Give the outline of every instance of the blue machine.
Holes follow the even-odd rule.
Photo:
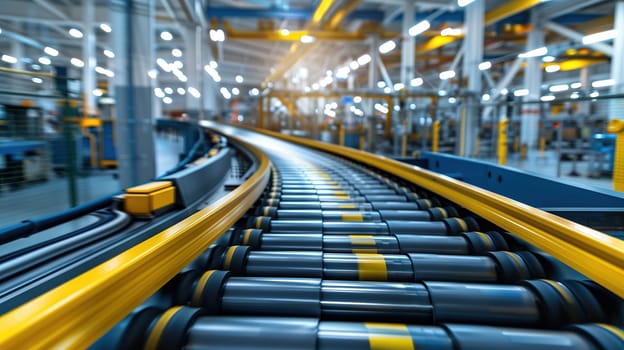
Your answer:
[[[616,135],[614,134],[597,133],[592,136],[590,146],[592,151],[595,152],[598,157],[599,161],[599,168],[600,172],[604,172],[610,175],[613,171],[614,158]]]

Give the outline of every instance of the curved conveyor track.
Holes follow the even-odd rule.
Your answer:
[[[620,300],[596,284],[577,275],[563,275],[556,272],[558,262],[526,246],[512,235],[464,210],[459,203],[452,203],[422,188],[397,181],[390,176],[340,158],[248,132],[242,132],[247,140],[257,144],[268,154],[274,166],[270,183],[256,206],[215,244],[159,292],[160,299],[174,306],[159,314],[151,307],[136,311],[124,339],[124,347],[143,346],[147,349],[357,349],[549,349],[624,349],[624,333],[615,325],[620,323]]]

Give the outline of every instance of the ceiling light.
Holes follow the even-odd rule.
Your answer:
[[[259,94],[259,90],[256,88],[254,88],[250,90],[249,93],[252,96],[257,96]]]
[[[600,95],[598,91],[593,91],[595,92],[590,93],[590,95],[588,95],[592,98],[595,98],[599,96]]]
[[[172,98],[167,96],[168,97],[164,97],[163,99],[163,103],[167,104],[171,104],[172,102]]]
[[[290,31],[289,30],[284,28],[285,29],[281,29],[280,31],[280,35],[284,36],[288,36],[290,33]]]
[[[233,87],[235,88],[232,88],[232,93],[234,96],[238,96],[240,92],[240,91],[237,87]]]
[[[184,95],[186,94],[186,90],[184,88],[180,87],[176,89],[177,93],[180,95]]]
[[[439,33],[443,36],[461,36],[463,32],[464,31],[460,28],[454,28],[448,27],[444,29]]]
[[[377,83],[377,87],[380,88],[384,88],[386,85],[387,84],[383,81],[378,81]]]
[[[570,87],[573,89],[578,89],[582,87],[582,83],[580,82],[577,82],[570,84]]]
[[[158,75],[158,71],[155,69],[150,69],[147,73],[148,76],[152,79],[156,79]]]
[[[318,90],[320,87],[318,83],[313,83],[312,85],[312,89],[314,90]]]
[[[58,50],[55,49],[51,47],[47,47],[47,45],[44,49],[44,52],[49,55],[54,57],[58,56],[59,53]]]
[[[111,58],[111,59],[115,57],[115,55],[111,50],[105,49],[103,52],[103,53],[106,57]]]
[[[166,31],[162,31],[160,34],[160,38],[163,40],[167,41],[171,41],[173,39],[173,35],[170,32]]]
[[[442,97],[447,95],[447,91],[445,90],[439,90],[438,92],[438,96]]]
[[[43,82],[43,80],[42,79],[37,77],[33,77],[31,80],[33,83],[38,84],[42,84]]]
[[[451,104],[455,104],[457,101],[458,100],[454,97],[450,97],[449,96],[448,101]]]
[[[171,53],[172,53],[173,56],[179,58],[180,56],[181,58],[183,54],[181,50],[176,48],[177,49],[172,49]]]
[[[30,66],[33,68],[31,69],[36,70],[40,70],[41,68],[42,67],[37,64],[34,64]]]
[[[173,89],[170,87],[166,87],[165,86],[164,91],[167,94],[171,94],[173,93]]]
[[[314,36],[306,35],[302,35],[300,39],[301,43],[308,44],[313,43],[315,41],[315,37]]]
[[[610,29],[612,30],[609,30],[593,34],[584,36],[582,39],[582,43],[585,45],[588,45],[608,40],[611,40],[616,38],[618,34],[616,30],[614,29]]]
[[[213,60],[209,62],[209,66],[214,69],[218,68],[218,63],[215,61]]]
[[[424,32],[429,29],[431,25],[429,21],[428,20],[424,20],[420,22],[409,28],[408,32],[410,36],[416,36],[423,33]]]
[[[84,66],[84,62],[81,60],[77,58],[71,58],[70,63],[75,66],[79,68],[83,68]]]
[[[492,66],[492,63],[489,61],[483,61],[485,62],[481,62],[478,66],[478,69],[481,71],[489,70]]]
[[[405,88],[405,85],[402,83],[395,83],[394,85],[394,89],[395,91],[399,91]]]
[[[382,54],[386,54],[390,52],[396,48],[396,43],[392,40],[390,40],[385,42],[379,46],[379,52]]]
[[[556,84],[558,85],[554,85],[550,86],[549,91],[552,92],[561,92],[568,91],[569,89],[569,85],[567,84]]]
[[[18,59],[14,57],[9,55],[4,54],[1,56],[1,60],[8,63],[13,64],[17,63]]]
[[[543,62],[548,62],[546,63],[553,62],[556,60],[556,57],[549,55],[548,56],[544,56],[542,59]]]
[[[423,78],[419,77],[415,78],[410,81],[410,86],[414,87],[418,87],[423,85],[424,81]]]
[[[171,68],[167,62],[162,58],[158,58],[156,61],[157,65],[164,71],[167,72],[171,72]]]
[[[554,65],[549,65],[545,67],[545,71],[548,73],[553,73],[559,71],[560,71],[561,67],[557,64],[552,64]]]
[[[359,68],[360,66],[356,60],[352,61],[349,65],[349,67],[351,70],[355,70]]]
[[[361,66],[368,64],[371,60],[371,56],[368,54],[364,54],[357,59],[357,63]]]
[[[92,93],[93,95],[99,97],[103,95],[103,90],[102,90],[98,88],[97,88],[92,91]]]
[[[381,113],[386,114],[389,112],[388,108],[378,103],[374,105],[374,108]]]
[[[385,87],[383,91],[384,91],[384,93],[388,94],[392,92],[392,89],[388,86],[386,87]]]
[[[356,103],[360,103],[362,101],[362,97],[360,96],[356,96],[353,98],[353,102]]]
[[[527,58],[538,57],[546,55],[548,52],[548,48],[546,47],[541,47],[519,54],[518,57],[523,58]]]
[[[503,88],[502,90],[501,88],[500,94],[504,96],[508,94],[508,92],[509,92],[507,88]]]
[[[178,70],[183,68],[184,66],[183,62],[179,60],[177,60],[172,63],[172,64],[174,68],[178,69]]]
[[[160,88],[155,88],[154,91],[155,96],[159,98],[161,98],[165,97],[165,95],[164,91]]]
[[[459,7],[464,7],[470,4],[476,0],[458,0],[457,3]]]
[[[578,99],[580,96],[578,92],[573,92],[570,96],[571,99]]]
[[[99,26],[101,30],[107,33],[109,33],[113,30],[112,29],[109,25],[105,23],[101,23],[100,26]]]
[[[47,57],[43,56],[38,59],[38,62],[44,65],[49,65],[51,64],[51,60]]]
[[[75,28],[71,28],[69,31],[69,35],[75,38],[81,38],[83,37],[83,33],[79,30]]]
[[[201,96],[200,92],[195,88],[193,87],[189,87],[187,90],[189,94],[196,98],[200,98]]]
[[[514,91],[514,96],[518,97],[527,96],[529,94],[529,90],[527,89],[519,89]]]
[[[240,84],[241,83],[243,83],[244,79],[242,75],[237,75],[236,74],[235,81]]]
[[[555,96],[553,95],[547,95],[543,96],[539,99],[543,102],[549,102],[555,100]]]
[[[596,88],[609,87],[615,85],[615,80],[613,79],[606,79],[604,80],[600,80],[592,82],[592,87]]]
[[[230,99],[232,97],[230,93],[227,88],[223,87],[220,90],[221,93],[225,99]]]
[[[484,101],[488,101],[492,98],[491,97],[490,95],[486,93],[487,94],[483,94],[482,96],[482,100]]]
[[[444,71],[439,74],[439,78],[442,80],[446,80],[454,78],[456,76],[456,72],[453,70],[447,70],[449,71]]]

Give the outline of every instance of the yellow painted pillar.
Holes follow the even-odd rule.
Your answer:
[[[520,152],[521,160],[525,160],[527,157],[527,144],[525,143],[523,143],[521,147]]]
[[[403,123],[402,135],[401,146],[401,155],[402,157],[406,157],[407,147],[407,137],[408,139],[407,130],[407,121],[406,119]]]
[[[345,137],[345,133],[344,126],[341,122],[339,125],[339,131],[338,129],[339,135],[339,144],[340,146],[344,146]]]
[[[508,119],[504,119],[499,122],[498,139],[498,164],[502,165],[506,165],[507,151],[507,135]]]
[[[365,132],[366,132],[365,128],[361,123],[359,126],[359,150],[364,150],[365,142]]]
[[[624,120],[614,119],[609,122],[607,128],[607,132],[616,134],[616,138],[614,155],[613,174],[613,186],[614,190],[624,192]]]
[[[432,152],[437,153],[439,148],[439,141],[440,125],[440,121],[436,120],[433,124],[432,129],[433,127],[432,134]]]
[[[545,138],[544,136],[541,136],[539,140],[539,146],[540,158],[544,158],[545,154],[545,147],[546,143]]]

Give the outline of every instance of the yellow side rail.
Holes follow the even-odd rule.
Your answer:
[[[260,161],[258,169],[245,183],[213,204],[128,250],[75,278],[0,317],[0,349],[51,349],[86,348],[104,334],[203,252],[223,233],[228,229],[248,210],[261,194],[268,182],[270,173],[270,161],[262,151],[239,140],[241,144],[249,149]]]
[[[331,153],[368,165],[394,175],[433,192],[447,199],[460,204],[467,209],[504,229],[509,231],[595,281],[619,296],[624,298],[624,243],[620,240],[587,227],[522,203],[466,183],[418,167],[403,163],[381,156],[345,147],[338,146],[264,130],[252,129],[258,132],[284,140]]]

